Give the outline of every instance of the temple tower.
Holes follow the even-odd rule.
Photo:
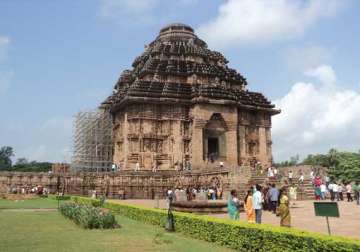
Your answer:
[[[203,170],[219,166],[220,162],[224,162],[224,167],[238,168],[243,165],[253,165],[257,162],[261,162],[263,166],[269,165],[272,159],[271,144],[271,116],[280,112],[260,93],[247,91],[247,81],[241,74],[227,66],[228,61],[221,53],[208,49],[207,44],[195,35],[194,31],[190,26],[176,23],[162,28],[157,38],[146,47],[144,53],[135,59],[130,70],[124,70],[114,88],[114,93],[104,101],[102,106],[109,109],[113,117],[114,153],[114,162],[126,169],[134,169],[137,162],[142,170],[151,170],[154,166],[162,170],[170,170],[178,167],[191,165],[193,170]]]

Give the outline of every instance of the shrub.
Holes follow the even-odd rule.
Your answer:
[[[85,228],[94,229],[100,229],[98,228],[105,229],[114,228],[118,227],[118,225],[113,214],[110,212],[105,212],[98,208],[93,207],[88,205],[74,203],[65,203],[60,206],[59,211],[65,216],[72,220],[77,224]]]
[[[68,195],[64,195],[60,196],[59,195],[54,198],[57,200],[70,200],[71,198],[72,197]]]
[[[279,251],[283,252],[288,251],[317,251],[321,252],[344,251],[360,251],[360,241],[358,240],[319,234],[299,230],[273,226],[264,224],[250,224],[239,221],[235,221],[206,216],[197,215],[186,213],[174,212],[175,224],[176,231],[195,238],[207,241],[212,242],[242,251]],[[114,212],[135,220],[164,227],[167,219],[167,210],[162,210],[130,205],[123,203],[110,203],[108,202],[103,205]],[[99,201],[81,197],[75,197],[78,202],[90,205],[92,201]]]

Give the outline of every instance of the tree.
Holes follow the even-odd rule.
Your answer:
[[[17,160],[15,164],[16,165],[24,165],[28,164],[28,160],[25,158],[21,158],[17,159]]]
[[[13,148],[9,146],[2,146],[0,150],[0,170],[6,170],[11,169],[12,163],[11,157],[14,156]]]
[[[328,168],[328,173],[332,179],[347,182],[360,179],[360,153],[356,152],[345,152],[339,151],[335,149],[330,149],[327,154],[323,154],[309,155],[303,160],[302,164],[308,165],[321,166]]]
[[[297,165],[299,161],[300,157],[299,158],[299,154],[294,155],[296,156],[290,157],[290,161],[291,165]]]

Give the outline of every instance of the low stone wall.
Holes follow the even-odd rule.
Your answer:
[[[157,196],[164,199],[166,191],[170,188],[203,187],[209,187],[216,184],[225,191],[228,190],[229,182],[229,171],[223,170],[211,170],[213,171],[191,172],[161,171],[157,172],[141,171],[137,172],[131,171],[125,171],[114,173],[71,173],[67,174],[57,173],[38,173],[16,172],[0,172],[0,193],[7,193],[15,188],[19,193],[23,187],[27,190],[39,185],[47,188],[50,193],[63,192],[66,194],[90,196],[94,190],[99,194],[105,194],[110,198],[135,198],[153,199]]]

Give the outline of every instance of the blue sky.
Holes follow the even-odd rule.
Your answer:
[[[276,160],[283,160],[298,153],[303,156],[309,153],[323,152],[332,147],[347,150],[358,150],[360,139],[360,61],[359,0],[237,0],[219,1],[181,0],[136,0],[18,1],[0,0],[0,146],[9,145],[14,147],[16,158],[25,157],[29,159],[56,161],[70,161],[72,126],[72,116],[80,110],[95,108],[111,91],[122,70],[130,68],[133,59],[144,50],[144,46],[156,37],[161,27],[172,22],[184,22],[194,27],[199,36],[208,42],[210,48],[220,51],[228,58],[230,66],[242,73],[248,80],[250,90],[261,91],[275,103],[284,112],[273,119],[274,156]]]

